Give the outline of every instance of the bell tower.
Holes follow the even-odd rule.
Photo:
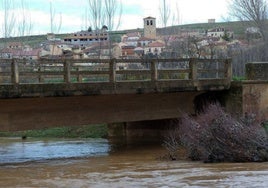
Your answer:
[[[155,39],[156,37],[156,18],[151,17],[147,17],[145,18],[144,19],[144,37],[151,38],[151,39]]]

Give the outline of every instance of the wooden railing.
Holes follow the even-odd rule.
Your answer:
[[[24,84],[59,83],[74,83],[107,82],[113,83],[118,82],[137,82],[173,80],[193,80],[191,81],[202,80],[221,79],[226,81],[231,81],[231,59],[134,59],[128,60],[120,59],[98,60],[93,59],[75,60],[71,59],[51,60],[31,60],[9,59],[0,59],[0,84]]]

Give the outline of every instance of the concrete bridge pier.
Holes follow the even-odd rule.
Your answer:
[[[110,139],[114,139],[127,143],[135,143],[142,142],[142,143],[146,142],[150,143],[151,142],[158,142],[162,143],[165,138],[169,133],[171,131],[178,126],[178,120],[176,119],[163,119],[161,120],[155,120],[141,121],[131,122],[119,123],[109,124],[108,127],[108,134]]]

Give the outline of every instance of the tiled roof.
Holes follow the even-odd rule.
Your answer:
[[[153,40],[147,37],[140,37],[138,41],[150,41]]]
[[[134,32],[132,33],[128,33],[126,34],[128,38],[129,37],[140,37],[140,34],[138,32]]]
[[[156,18],[149,16],[150,17],[146,17],[143,19],[156,19]]]
[[[164,47],[165,45],[163,43],[159,42],[155,42],[151,43],[147,46],[152,47]]]
[[[1,50],[0,53],[8,53],[13,55],[14,56],[38,56],[41,50],[41,49],[25,50],[21,50],[13,49],[5,48]]]

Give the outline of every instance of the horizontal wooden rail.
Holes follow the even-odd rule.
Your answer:
[[[185,80],[195,82],[199,80],[210,79],[221,79],[227,81],[231,81],[231,59],[191,59],[121,59],[85,59],[81,60],[65,59],[28,60],[14,59],[0,59],[0,84],[28,84],[61,82],[65,83],[104,82],[108,82],[112,83],[124,81],[143,81],[145,82],[150,81],[154,82],[164,80]]]

